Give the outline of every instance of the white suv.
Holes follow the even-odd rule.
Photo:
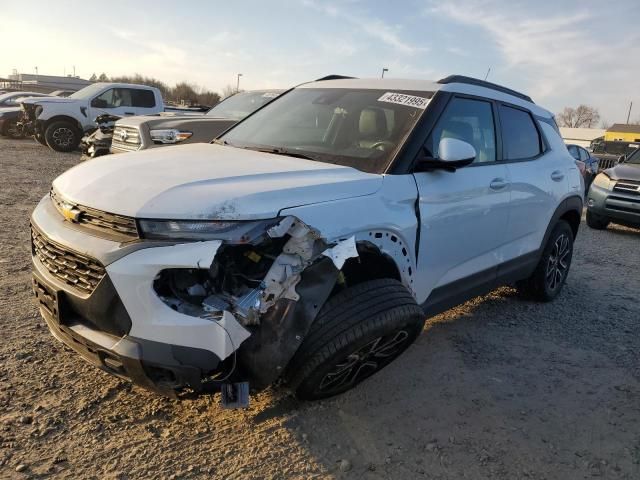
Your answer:
[[[425,318],[504,284],[511,284],[545,302],[557,296],[567,277],[583,204],[581,177],[558,132],[552,114],[514,90],[456,75],[439,81],[332,78],[297,86],[236,125],[212,144],[193,144],[100,158],[77,166],[57,178],[32,215],[34,289],[42,313],[53,334],[93,364],[167,396],[185,389],[200,391],[220,388],[233,398],[247,389],[258,390],[277,381],[287,384],[300,398],[317,399],[341,393],[384,367],[404,351],[422,331]]]

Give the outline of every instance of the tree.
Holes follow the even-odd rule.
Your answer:
[[[89,79],[89,81],[94,82],[95,82],[99,79],[98,78],[94,72]]]
[[[231,85],[228,85],[223,88],[222,93],[222,98],[225,98],[234,94],[238,92],[235,87]],[[239,92],[245,91],[241,89],[240,88]]]
[[[583,128],[591,128],[595,127],[600,119],[600,115],[597,108],[582,104],[576,108],[570,107],[565,107],[561,113],[559,113],[556,117],[557,122],[560,127]]]
[[[109,79],[105,73],[103,71],[98,78],[98,81],[103,82],[109,82]]]

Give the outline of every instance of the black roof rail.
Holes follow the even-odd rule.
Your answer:
[[[473,85],[487,88],[505,93],[519,98],[529,102],[534,103],[530,97],[526,95],[506,87],[482,80],[471,77],[460,75],[451,75],[437,81],[437,83],[441,84],[460,83]]]
[[[339,75],[335,74],[331,74],[316,80],[314,81],[338,80],[341,79],[353,79],[357,77]]]

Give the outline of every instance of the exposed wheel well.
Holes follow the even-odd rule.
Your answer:
[[[74,118],[69,116],[62,115],[58,115],[44,121],[42,131],[45,132],[49,125],[55,122],[60,121],[65,121],[70,123],[75,126],[78,131],[82,134],[82,127],[78,121]]]
[[[358,242],[357,247],[359,256],[356,258],[351,258],[346,261],[342,269],[342,273],[346,282],[349,286],[373,279],[392,278],[401,281],[400,273],[396,264],[390,256],[383,253],[374,245],[369,242]]]
[[[570,225],[573,235],[574,239],[576,238],[581,220],[581,214],[576,210],[569,210],[563,214],[559,219],[564,220]]]

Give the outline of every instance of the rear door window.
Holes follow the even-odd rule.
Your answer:
[[[507,160],[517,160],[528,159],[538,156],[542,151],[542,145],[540,136],[531,114],[526,111],[504,105],[500,105],[500,116],[502,127],[504,151],[504,158]]]
[[[151,108],[155,107],[155,96],[152,90],[138,89],[130,89],[131,94],[132,106],[136,107],[145,108]]]

